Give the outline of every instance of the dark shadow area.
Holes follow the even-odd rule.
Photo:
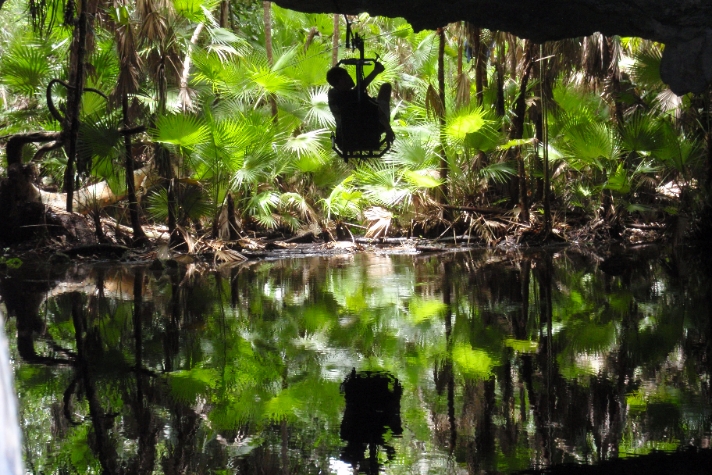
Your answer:
[[[403,432],[400,415],[400,400],[402,393],[402,388],[397,378],[385,372],[373,372],[369,371],[357,372],[354,368],[343,382],[341,389],[345,397],[346,405],[339,435],[347,444],[342,450],[341,460],[350,464],[361,473],[378,474],[381,465],[378,456],[379,447],[384,448],[388,461],[395,457],[395,450],[388,442],[391,437],[400,436]]]

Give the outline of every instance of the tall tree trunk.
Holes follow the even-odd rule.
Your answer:
[[[219,24],[221,28],[228,28],[229,24],[230,14],[230,0],[222,0],[220,6],[220,13]]]
[[[239,238],[238,227],[236,216],[234,201],[232,194],[228,192],[227,199],[227,216],[229,231],[229,240],[236,240]]]
[[[477,104],[481,106],[483,103],[483,91],[486,80],[486,60],[483,56],[481,40],[481,29],[474,26],[475,25],[470,25],[468,29],[469,33],[468,37],[470,38],[472,46],[472,58],[474,59],[475,81]]]
[[[467,23],[458,23],[460,34],[458,35],[457,62],[456,70],[457,72],[457,77],[461,76],[463,72],[463,58],[464,40],[466,32]]]
[[[498,117],[503,117],[505,113],[504,88],[505,62],[505,51],[504,42],[500,41],[498,45],[497,61],[495,65],[496,71],[497,91],[496,108],[496,113]]]
[[[510,132],[510,139],[514,140],[523,138],[523,132],[526,109],[526,101],[527,89],[532,67],[533,45],[529,40],[525,40],[524,49],[524,61],[521,81],[519,90],[519,94],[515,102],[514,115]],[[521,209],[520,219],[524,222],[529,222],[529,214],[527,194],[526,172],[523,158],[521,154],[521,147],[517,146],[512,148],[512,153],[516,159],[518,166],[518,171],[517,184],[519,199],[519,205]]]
[[[709,85],[704,96],[704,107],[706,111],[706,132],[705,137],[707,160],[707,166],[706,185],[708,189],[708,195],[710,192],[710,188],[712,188],[712,126],[711,122],[712,108],[712,85]]]
[[[340,31],[339,24],[340,26],[339,14],[335,13],[333,16],[333,25],[332,48],[332,57],[331,66],[333,67],[337,65],[338,61],[338,49],[340,37]]]
[[[140,222],[138,201],[136,195],[132,143],[130,133],[124,136],[125,160],[125,166],[127,193],[130,219],[133,232],[133,239],[135,244],[146,242],[147,238],[141,226]],[[122,96],[122,104],[123,122],[125,129],[130,127],[129,107],[128,95],[124,93]]]
[[[440,128],[440,160],[439,177],[442,182],[440,186],[439,200],[441,204],[447,203],[449,194],[448,189],[448,161],[445,148],[445,117],[446,113],[445,104],[445,88],[444,53],[446,40],[444,28],[440,28],[436,31],[439,37],[438,62],[438,92],[441,105],[439,120]]]
[[[539,63],[541,94],[541,135],[542,151],[543,187],[542,194],[544,213],[544,232],[548,235],[552,229],[552,221],[550,201],[550,172],[548,154],[548,94],[545,94],[544,85],[544,79],[550,77],[547,70],[548,60],[544,59],[543,45],[540,45],[540,65]]]
[[[274,64],[272,37],[271,33],[272,29],[271,12],[271,1],[263,1],[263,14],[265,37],[265,46],[268,63],[270,68],[272,68]],[[269,101],[272,117],[275,124],[278,120],[278,112],[276,100],[273,94],[269,94]]]
[[[72,213],[74,186],[74,177],[77,145],[79,130],[79,118],[82,94],[85,80],[85,63],[87,40],[87,31],[89,27],[88,0],[80,0],[80,9],[78,17],[74,21],[73,37],[70,55],[69,74],[69,83],[72,87],[67,92],[67,111],[63,128],[67,131],[65,145],[67,152],[67,165],[65,170],[63,187],[67,195],[66,210]]]

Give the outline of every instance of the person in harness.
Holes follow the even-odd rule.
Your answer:
[[[374,67],[370,74],[362,79],[360,92],[347,70],[339,66],[332,67],[326,74],[327,82],[332,86],[328,93],[328,104],[336,123],[336,141],[344,150],[371,149],[377,149],[382,134],[386,133],[386,140],[389,144],[394,140],[395,136],[390,124],[390,100],[392,88],[390,83],[385,83],[381,86],[376,101],[367,95],[366,89],[376,76],[385,70],[384,66],[378,61],[374,61]]]

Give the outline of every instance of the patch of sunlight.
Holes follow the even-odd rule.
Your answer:
[[[605,358],[603,354],[595,353],[580,353],[565,358],[562,354],[557,359],[561,373],[564,378],[570,380],[576,380],[600,374],[605,362]]]
[[[331,458],[329,461],[329,473],[336,475],[353,475],[354,471],[351,465],[335,458]]]
[[[414,324],[419,324],[432,318],[440,316],[448,307],[438,299],[429,299],[427,300],[415,297],[410,300],[408,308],[411,320]]]
[[[539,345],[538,341],[521,340],[509,338],[505,340],[505,346],[506,346],[520,353],[536,353]]]
[[[458,370],[462,373],[472,377],[487,378],[492,374],[492,369],[497,362],[486,352],[478,349],[472,349],[469,345],[457,344],[453,350],[453,360]]]
[[[647,455],[655,451],[668,452],[675,452],[679,449],[681,445],[679,441],[650,441],[640,446],[632,447],[626,447],[625,444],[620,444],[618,456],[619,458],[634,457],[636,456]]]

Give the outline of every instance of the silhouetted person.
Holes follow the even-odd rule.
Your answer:
[[[390,99],[392,87],[389,83],[385,83],[380,87],[378,95],[375,101],[367,95],[366,88],[378,74],[385,70],[384,65],[375,61],[374,68],[369,75],[364,78],[361,93],[361,104],[371,103],[378,107],[377,117],[369,116],[371,108],[359,107],[359,92],[356,85],[346,69],[336,66],[330,69],[326,74],[327,81],[332,87],[328,93],[328,104],[336,122],[336,132],[337,142],[340,142],[343,135],[344,118],[345,114],[360,115],[357,119],[364,124],[377,118],[381,133],[385,131],[388,142],[392,142],[395,137],[390,125]]]

